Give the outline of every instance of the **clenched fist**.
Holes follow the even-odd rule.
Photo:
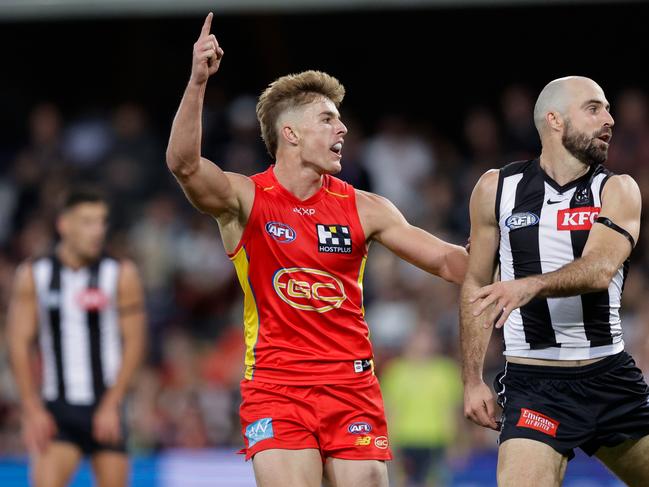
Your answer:
[[[207,16],[203,25],[199,38],[194,44],[192,70],[191,78],[194,83],[201,84],[206,83],[209,77],[218,71],[220,63],[224,53],[223,49],[221,49],[215,36],[210,32],[213,13],[210,12]]]

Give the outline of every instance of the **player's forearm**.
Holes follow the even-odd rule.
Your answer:
[[[24,409],[30,409],[38,407],[42,407],[42,401],[33,381],[31,372],[29,352],[28,347],[21,346],[10,340],[10,360],[13,371],[14,378],[18,391],[20,403]]]
[[[590,255],[574,261],[553,272],[527,278],[533,280],[538,288],[537,297],[560,297],[575,296],[581,294],[600,291],[607,289],[617,269],[613,263],[603,256]]]
[[[446,280],[460,285],[463,281],[467,270],[468,262],[468,253],[465,248],[460,246],[449,244],[447,252],[444,257],[444,263],[439,276]]]
[[[171,133],[166,154],[167,165],[174,175],[178,177],[185,177],[194,173],[199,168],[202,131],[202,110],[206,83],[199,84],[191,80],[187,86],[172,125]]]
[[[114,383],[106,393],[105,399],[119,405],[123,400],[133,379],[137,369],[142,361],[144,353],[144,338],[139,336],[137,337],[133,336],[124,340],[124,344],[121,365]]]
[[[493,327],[490,326],[486,328],[481,324],[485,314],[479,317],[474,317],[470,296],[480,288],[480,284],[472,277],[467,277],[462,287],[461,293],[460,312],[460,338],[462,358],[462,379],[465,384],[474,384],[483,381],[483,364]]]

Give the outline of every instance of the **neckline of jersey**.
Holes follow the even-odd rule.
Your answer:
[[[591,178],[598,165],[591,165],[588,171],[583,175],[578,178],[567,183],[563,185],[559,185],[556,181],[549,176],[540,165],[540,159],[537,158],[535,161],[538,169],[542,174],[546,182],[554,189],[560,194],[562,194],[576,186],[580,183]]]
[[[326,193],[326,188],[328,187],[329,183],[328,175],[323,175],[323,179],[321,187],[311,196],[305,200],[301,200],[282,185],[277,179],[274,173],[274,165],[271,165],[269,172],[274,185],[282,195],[294,203],[302,205],[311,205],[317,203]]]

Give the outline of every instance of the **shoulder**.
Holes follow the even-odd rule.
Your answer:
[[[137,267],[134,261],[130,259],[121,259],[119,261],[120,279],[133,279],[139,277],[139,272]]]
[[[495,200],[495,198],[498,186],[501,170],[495,169],[490,169],[483,174],[479,179],[474,188],[474,196],[482,198],[491,198]]]
[[[637,198],[640,199],[640,190],[638,185],[634,178],[626,174],[621,174],[619,175],[612,175],[608,177],[602,189],[602,201],[612,199],[621,199],[629,201],[632,201]]]
[[[247,176],[239,173],[229,172],[224,172],[230,180],[231,184],[238,185],[245,187],[253,188],[256,186],[262,188],[269,187],[275,184],[275,180],[272,173],[273,167],[272,165],[265,170],[251,176]]]
[[[35,282],[34,278],[33,269],[34,261],[31,259],[27,259],[19,264],[15,270],[14,279],[14,287],[21,290],[26,291],[35,290]]]
[[[377,194],[362,190],[356,189],[354,191],[356,198],[358,210],[368,212],[382,212],[386,210],[396,210],[396,206],[388,199]]]
[[[391,201],[384,197],[371,192],[355,189],[357,211],[362,225],[368,238],[376,238],[379,233],[388,228],[398,225],[402,225],[406,223],[405,218]]]
[[[500,169],[496,171],[504,177],[512,176],[513,175],[523,173],[527,171],[536,169],[538,166],[537,159],[533,159],[529,160],[525,160],[515,161],[507,164]]]

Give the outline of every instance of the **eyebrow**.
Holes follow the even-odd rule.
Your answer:
[[[608,103],[604,104],[602,101],[595,99],[592,99],[588,100],[582,104],[582,108],[583,108],[591,104],[604,105],[607,111],[610,109],[610,104]]]
[[[331,111],[324,111],[319,114],[320,116],[325,115],[337,118],[338,116],[339,115]]]

